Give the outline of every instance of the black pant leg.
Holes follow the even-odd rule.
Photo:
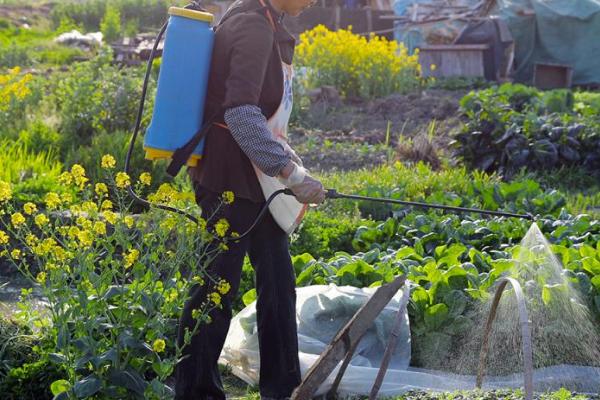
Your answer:
[[[298,348],[296,312],[295,272],[290,258],[288,238],[284,231],[278,226],[269,213],[263,222],[256,229],[251,238],[249,253],[252,264],[255,268],[257,292],[257,318],[260,352],[260,378],[259,387],[261,395],[267,397],[280,398],[289,397],[293,391],[301,383]]]
[[[199,332],[193,337],[190,345],[186,346],[183,353],[186,358],[178,364],[176,376],[176,400],[185,400],[226,399],[223,388],[217,362],[224,344],[232,316],[231,304],[238,291],[244,258],[249,246],[250,238],[246,238],[238,243],[228,243],[229,250],[218,255],[208,268],[208,273],[217,280],[224,279],[232,286],[230,292],[222,298],[222,308],[216,308],[210,315],[213,322],[201,326]],[[214,216],[213,212],[220,203],[220,195],[209,192],[199,187],[197,191],[197,202],[202,208],[202,216],[206,219],[213,215],[209,225],[216,223],[221,217],[228,220],[232,230],[241,233],[249,228],[262,206],[243,199],[236,199],[233,204],[222,207]],[[191,330],[196,322],[192,317],[192,311],[200,306],[215,289],[205,277],[205,285],[192,288],[192,296],[185,305],[179,324],[178,343],[182,345],[186,327]]]

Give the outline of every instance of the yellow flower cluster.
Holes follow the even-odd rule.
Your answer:
[[[117,187],[122,188],[126,188],[130,186],[131,182],[129,175],[124,172],[118,172],[115,179],[116,179],[116,183]]]
[[[14,101],[22,101],[31,95],[31,91],[27,85],[33,78],[31,74],[27,74],[21,77],[19,76],[21,71],[19,67],[17,67],[8,70],[8,74],[4,75],[0,75],[0,112],[7,110]]]
[[[214,293],[210,293],[209,297],[210,301],[214,303],[216,305],[220,305],[221,303],[221,295],[217,292],[212,292]]]
[[[139,258],[140,254],[139,250],[135,249],[131,249],[124,257],[125,268],[129,268],[135,264]]]
[[[47,224],[48,224],[49,220],[45,214],[39,214],[35,216],[34,221],[37,226],[41,228]]]
[[[8,182],[0,181],[0,202],[6,201],[11,199],[12,197],[12,191],[11,186]]]
[[[223,295],[227,294],[230,290],[231,288],[230,284],[226,281],[224,280],[222,280],[218,283],[217,288],[218,292]]]
[[[26,221],[25,217],[19,212],[17,212],[11,215],[11,222],[14,227],[17,227],[24,224]]]
[[[9,240],[9,236],[4,231],[0,230],[0,245],[3,245],[8,244]]]
[[[155,340],[152,347],[153,347],[153,349],[156,353],[160,353],[164,351],[166,347],[166,344],[164,340],[162,339],[159,339]]]
[[[215,225],[215,231],[219,237],[224,237],[229,229],[230,225],[226,219],[220,219]]]
[[[101,167],[105,169],[111,169],[115,167],[116,166],[116,162],[115,158],[111,155],[109,154],[107,154],[103,156],[101,162]]]
[[[23,208],[24,212],[28,215],[31,215],[37,212],[37,208],[36,204],[29,202],[28,202],[24,204]]]
[[[368,97],[384,96],[396,92],[406,92],[417,88],[421,83],[421,70],[418,54],[409,55],[405,46],[378,36],[366,37],[352,33],[351,27],[347,30],[330,31],[325,27],[320,25],[302,34],[296,52],[296,59],[298,64],[307,68],[307,77],[309,86],[333,85],[345,95]]]
[[[71,170],[71,174],[77,186],[81,189],[83,189],[85,185],[89,180],[85,175],[85,170],[82,166],[78,164],[74,164]]]
[[[151,175],[147,172],[145,172],[140,175],[139,179],[142,184],[148,186],[151,184]]]
[[[59,195],[58,194],[53,192],[48,192],[50,193],[47,193],[44,200],[48,209],[55,209],[61,204],[61,200]]]
[[[232,204],[234,201],[235,197],[233,192],[229,191],[225,191],[222,195],[222,199],[225,204]]]

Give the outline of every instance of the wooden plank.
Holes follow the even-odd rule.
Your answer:
[[[356,343],[372,325],[375,319],[404,284],[406,280],[406,276],[399,276],[391,283],[381,286],[361,308],[356,313],[348,323],[341,329],[316,362],[309,370],[302,382],[294,391],[290,400],[304,400],[311,399],[320,386],[329,376],[348,351],[354,347]]]
[[[488,49],[489,45],[441,45],[437,46],[423,46],[420,50],[419,60],[425,77],[454,77],[458,76],[467,77],[484,77],[485,73],[483,59],[484,51]],[[432,64],[436,66],[435,70],[431,68]]]

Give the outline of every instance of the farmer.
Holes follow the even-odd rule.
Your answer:
[[[260,393],[262,399],[285,399],[301,381],[297,342],[295,276],[289,252],[287,235],[297,226],[308,204],[324,202],[325,196],[323,185],[307,173],[298,157],[286,142],[287,125],[292,106],[292,63],[295,41],[282,24],[284,14],[297,15],[312,4],[311,0],[238,0],[230,8],[219,23],[216,31],[205,114],[218,116],[206,138],[204,157],[199,166],[188,170],[194,186],[197,201],[209,226],[222,218],[230,222],[229,232],[247,232],[272,192],[288,186],[296,196],[279,195],[265,217],[247,237],[236,243],[228,242],[229,249],[218,256],[208,268],[208,274],[217,281],[224,280],[231,285],[230,291],[222,296],[221,307],[210,313],[211,323],[203,325],[183,352],[186,358],[178,364],[176,378],[176,400],[226,399],[217,364],[229,328],[232,315],[231,303],[239,288],[242,266],[247,253],[255,270],[257,295],[257,321],[260,352]],[[195,287],[180,320],[178,342],[182,344],[186,327],[191,329],[196,325],[191,312],[201,307],[211,293],[217,291],[213,282],[205,279],[206,283]],[[222,206],[222,192],[232,191],[236,197],[232,204]]]

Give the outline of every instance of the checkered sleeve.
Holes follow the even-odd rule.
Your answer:
[[[225,121],[234,139],[242,150],[257,167],[266,174],[273,177],[279,175],[280,171],[287,165],[292,156],[286,152],[283,145],[272,137],[272,135],[267,126],[267,121],[260,108],[252,105],[243,105],[225,110]]]

